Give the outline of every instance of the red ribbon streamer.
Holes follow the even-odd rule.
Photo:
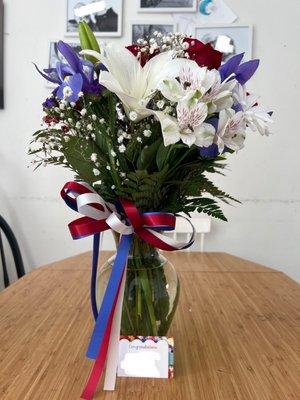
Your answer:
[[[109,340],[111,331],[112,323],[116,305],[120,290],[121,282],[120,284],[117,295],[114,301],[114,303],[105,334],[103,344],[99,350],[97,357],[90,374],[85,387],[81,395],[81,399],[86,400],[92,400],[95,393],[103,372],[107,355],[109,344]]]

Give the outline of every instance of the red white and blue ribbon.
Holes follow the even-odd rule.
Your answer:
[[[187,248],[193,244],[195,233],[194,227],[186,217],[192,228],[191,239],[187,242],[180,242],[164,235],[159,231],[170,231],[175,229],[176,217],[183,217],[164,212],[154,212],[140,213],[131,200],[123,199],[118,199],[118,208],[114,205],[106,202],[89,186],[85,183],[77,182],[67,182],[61,192],[62,198],[69,207],[84,216],[68,224],[73,239],[78,239],[89,236],[94,235],[92,268],[91,285],[91,302],[95,323],[94,330],[87,351],[87,357],[95,360],[91,373],[81,397],[86,400],[92,399],[103,372],[106,360],[107,364],[106,378],[104,386],[104,390],[114,390],[117,369],[118,355],[118,346],[120,330],[122,305],[123,299],[127,262],[134,234],[138,235],[144,241],[159,249],[169,251],[179,250]],[[101,232],[111,229],[120,234],[120,240],[115,260],[108,283],[99,311],[98,311],[95,292]]]

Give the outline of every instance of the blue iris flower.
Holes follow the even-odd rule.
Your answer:
[[[241,64],[242,58],[243,60],[244,53],[236,55],[231,58],[218,69],[220,73],[222,81],[228,78],[230,75],[235,74],[235,79],[243,86],[253,75],[256,71],[259,65],[259,60],[257,59],[251,60]]]
[[[58,50],[64,57],[67,63],[59,62],[58,61],[55,68],[50,68],[40,71],[36,65],[35,66],[39,73],[47,80],[55,84],[60,85],[55,89],[54,93],[58,98],[66,100],[70,102],[76,102],[79,98],[80,93],[100,95],[101,87],[95,74],[94,64],[79,57],[72,47],[63,41],[59,41],[57,46]],[[47,106],[51,106],[52,102],[50,100],[49,104],[43,103]]]

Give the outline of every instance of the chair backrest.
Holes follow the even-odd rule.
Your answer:
[[[0,217],[0,258],[2,266],[3,272],[4,287],[8,287],[10,283],[9,278],[8,270],[7,259],[5,255],[5,248],[3,240],[4,236],[6,238],[12,253],[16,271],[18,278],[20,278],[25,275],[25,271],[23,262],[22,257],[18,243],[14,234],[10,227],[1,215]]]
[[[203,252],[204,250],[204,240],[205,234],[210,232],[211,230],[211,218],[208,216],[202,215],[200,216],[192,216],[191,221],[193,223],[196,233],[200,235],[200,251]],[[178,234],[186,234],[188,239],[190,235],[191,229],[189,225],[183,220],[181,219],[177,219],[176,224],[176,228],[172,235],[173,235],[176,239]]]

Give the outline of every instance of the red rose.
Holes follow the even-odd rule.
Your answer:
[[[142,67],[146,64],[147,60],[148,61],[155,56],[160,53],[159,49],[155,50],[151,55],[149,52],[141,52],[141,47],[138,45],[131,45],[126,47],[133,55],[137,57],[140,52],[139,59],[140,63]]]
[[[191,38],[187,38],[183,41],[189,44],[189,48],[185,51],[189,54],[189,59],[194,60],[200,67],[205,66],[209,69],[218,69],[221,65],[222,57],[222,53],[214,49],[209,43],[205,44],[200,41],[196,39]]]

